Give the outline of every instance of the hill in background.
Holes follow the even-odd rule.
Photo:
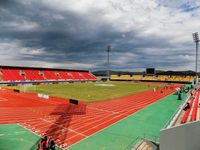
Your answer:
[[[191,75],[195,76],[196,73],[195,72],[190,70],[186,71],[168,71],[156,70],[156,75]],[[145,75],[145,71],[141,72],[137,72],[121,71],[112,71],[111,69],[110,74],[111,75]],[[91,72],[96,76],[107,76],[107,71],[103,70],[101,71],[97,71]],[[200,73],[197,74],[200,75]]]

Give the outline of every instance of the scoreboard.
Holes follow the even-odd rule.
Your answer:
[[[155,73],[155,68],[146,68],[146,74],[149,75],[154,75]]]

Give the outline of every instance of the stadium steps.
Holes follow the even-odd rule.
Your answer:
[[[199,96],[199,91],[196,91],[194,100],[193,101],[189,116],[187,122],[196,121],[197,119],[197,112],[198,108]]]
[[[176,126],[181,124],[181,121],[184,115],[184,111],[182,110],[175,123],[174,122],[174,126]]]
[[[190,115],[190,113],[194,99],[195,98],[192,98],[189,103],[190,107],[190,108],[187,109],[184,114],[182,118],[181,123],[186,123]]]
[[[135,150],[157,150],[158,149],[157,146],[156,146],[150,141],[143,139],[142,139],[139,144],[138,147],[132,149]]]
[[[194,103],[196,98],[194,98],[192,103],[188,117],[186,122],[190,122],[192,114],[192,112],[194,108]]]
[[[199,110],[198,112],[199,104],[199,91],[196,91],[193,98],[190,100],[189,105],[190,103],[190,108],[187,109],[184,113],[181,120],[181,123],[184,123],[198,120],[198,114]]]
[[[199,100],[199,91],[197,91],[196,97],[194,102],[193,103],[193,109],[191,113],[190,121],[196,121],[197,117],[198,104]]]

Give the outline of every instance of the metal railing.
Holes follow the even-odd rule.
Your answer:
[[[189,91],[186,97],[188,97],[184,100],[186,101],[182,101],[184,102],[179,106],[175,112],[170,118],[164,126],[163,129],[166,128],[168,128],[172,126],[173,124],[174,126],[174,122],[175,123],[177,119],[184,107],[186,103],[187,103],[191,96],[189,93]]]

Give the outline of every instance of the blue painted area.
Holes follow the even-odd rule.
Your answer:
[[[179,7],[182,11],[187,12],[188,12],[196,10],[200,8],[200,6],[193,6],[188,2],[183,4]]]

